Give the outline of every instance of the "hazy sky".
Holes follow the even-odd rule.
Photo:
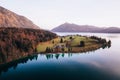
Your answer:
[[[108,26],[116,26],[120,27],[120,0],[0,0],[0,6],[2,6],[12,11],[13,11],[18,14],[25,16],[31,20],[36,24],[42,28],[45,29],[52,29],[52,28],[57,26],[66,22],[78,24],[83,25],[93,25],[101,27]]]

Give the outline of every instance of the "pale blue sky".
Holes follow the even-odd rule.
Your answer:
[[[31,20],[36,24],[42,28],[45,29],[52,29],[52,28],[57,26],[61,24],[66,22],[73,23],[81,25],[93,25],[101,27],[108,26],[116,26],[120,27],[120,0],[0,0],[0,6],[2,6],[12,11],[13,11],[18,14],[25,16]]]

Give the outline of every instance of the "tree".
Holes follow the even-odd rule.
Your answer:
[[[69,39],[72,39],[72,36],[70,36]]]
[[[48,46],[46,49],[46,53],[47,51],[48,53],[52,51],[51,50]]]
[[[108,42],[109,46],[111,44],[111,40],[109,40]]]
[[[84,41],[80,41],[80,45],[78,46],[83,47],[85,46],[85,42]]]
[[[63,39],[61,37],[60,43],[63,43]]]
[[[65,50],[64,48],[61,49],[63,53]]]
[[[54,40],[53,39],[52,44],[54,44]]]

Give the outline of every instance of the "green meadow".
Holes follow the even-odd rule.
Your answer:
[[[101,47],[101,44],[98,44],[96,39],[92,39],[88,37],[84,36],[75,35],[71,36],[60,36],[56,38],[46,42],[42,42],[38,44],[37,48],[37,52],[44,52],[42,53],[46,52],[47,47],[48,48],[52,51],[49,52],[76,52],[74,53],[79,52],[84,52],[93,50],[97,49]],[[81,46],[79,46],[81,41],[85,42],[84,43],[84,46],[79,47]],[[57,51],[54,50],[56,50],[56,46],[63,46],[58,48],[60,49],[57,48]],[[68,43],[69,46],[67,46]]]

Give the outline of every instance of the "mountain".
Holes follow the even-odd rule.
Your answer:
[[[80,25],[68,23],[63,23],[65,24],[62,24],[57,27],[52,29],[51,31],[56,32],[87,32],[100,33],[120,33],[120,28],[115,27],[111,27],[107,28],[106,27],[102,28],[94,26],[88,25]]]
[[[52,39],[57,37],[57,35],[49,31],[41,29],[33,23],[28,19],[15,13],[8,10],[2,7],[0,7],[0,64],[11,62],[11,61],[31,55],[35,53],[37,53],[37,46],[39,43],[47,41],[52,40]]]
[[[120,28],[116,27],[108,27],[110,28],[106,28],[101,31],[101,32],[106,33],[120,33]]]
[[[0,6],[0,27],[11,27],[24,28],[29,28],[38,29],[40,28],[31,21],[25,17],[17,14]]]

